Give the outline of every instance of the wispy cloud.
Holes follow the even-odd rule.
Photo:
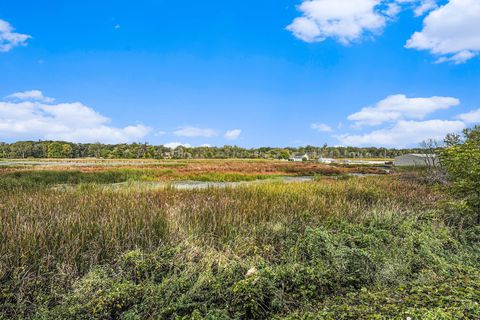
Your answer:
[[[12,93],[5,98],[9,99],[13,99],[29,101],[39,101],[43,102],[50,103],[54,102],[56,100],[53,98],[47,97],[43,95],[43,93],[39,90],[29,90],[31,91],[27,91]]]
[[[215,129],[205,128],[201,128],[190,126],[184,126],[186,127],[182,127],[172,133],[177,136],[182,137],[205,137],[207,138],[217,136],[218,134]]]
[[[319,132],[332,132],[332,130],[331,126],[321,123],[314,123],[310,125],[310,128]]]
[[[30,35],[13,32],[16,30],[12,27],[10,23],[4,20],[0,19],[0,52],[7,52],[18,46],[26,46],[28,41],[31,37]]]
[[[239,138],[242,132],[242,130],[238,129],[228,130],[224,135],[224,138],[228,140],[235,140]]]
[[[465,122],[466,123],[471,124],[480,123],[480,109],[478,109],[470,112],[458,115],[456,118]]]

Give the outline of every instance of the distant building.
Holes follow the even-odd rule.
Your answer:
[[[318,162],[321,163],[326,164],[330,164],[336,162],[335,159],[329,158],[324,158],[322,157],[318,159]]]
[[[438,157],[434,154],[407,154],[405,155],[399,156],[395,158],[394,163],[395,166],[417,166],[421,167],[430,166],[435,166],[439,165],[439,161]]]
[[[308,161],[309,160],[309,156],[306,154],[299,154],[295,155],[291,157],[290,157],[289,161],[296,162]]]

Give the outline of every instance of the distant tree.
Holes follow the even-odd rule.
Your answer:
[[[466,129],[464,132],[464,140],[462,144],[460,139],[456,139],[457,143],[450,146],[441,151],[441,158],[442,164],[447,172],[451,183],[450,188],[454,195],[465,201],[468,207],[476,213],[477,224],[480,224],[480,126],[477,126],[472,129]]]
[[[85,144],[56,141],[20,141],[9,144],[0,142],[0,158],[25,158],[32,157],[36,158],[55,157],[81,158],[87,157],[129,159],[142,158],[153,158],[160,159],[173,157],[179,159],[195,158],[200,159],[225,159],[229,158],[256,159],[283,159],[288,158],[287,154],[307,154],[313,160],[320,156],[331,157],[390,157],[410,153],[421,153],[422,149],[387,149],[383,148],[329,147],[326,143],[322,146],[313,146],[277,148],[265,147],[248,149],[235,146],[211,147],[183,147],[178,150],[173,150],[164,146],[153,146],[146,143],[117,144],[113,145],[97,143],[89,143]],[[449,144],[454,144],[456,140],[452,136],[448,141],[455,141]]]
[[[282,149],[280,153],[280,157],[281,159],[288,160],[290,157],[290,151],[287,149]]]
[[[98,142],[90,146],[92,151],[95,158],[100,158],[101,156],[102,144]]]
[[[443,147],[443,143],[439,141],[433,139],[429,139],[424,141],[420,145],[421,149],[424,156],[426,167],[426,174],[424,177],[428,182],[433,183],[439,183],[444,184],[448,183],[447,174],[444,167],[439,165],[439,161],[438,156]]]
[[[62,157],[66,158],[70,158],[72,156],[73,150],[73,148],[68,144],[66,143],[62,145]]]
[[[48,154],[47,152],[48,158],[62,158],[63,156],[63,144],[59,142],[53,142],[48,145]]]
[[[444,140],[444,145],[447,147],[453,146],[461,144],[462,139],[460,135],[455,133],[450,133],[449,135],[448,133]]]

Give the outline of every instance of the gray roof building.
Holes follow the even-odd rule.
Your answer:
[[[431,166],[435,166],[439,165],[439,158],[434,154],[408,154],[400,156],[399,156],[395,158],[394,163],[395,166],[417,166],[422,167]]]

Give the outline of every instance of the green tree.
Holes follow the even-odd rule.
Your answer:
[[[440,152],[442,164],[447,172],[450,182],[450,188],[454,195],[465,202],[470,209],[476,213],[477,224],[480,224],[480,126],[477,126],[472,129],[468,129],[464,131],[464,142],[451,145]],[[455,140],[460,141],[460,139]]]
[[[62,145],[62,157],[66,158],[70,158],[72,156],[73,150],[73,148],[68,144],[66,143]]]
[[[280,158],[286,160],[288,160],[290,157],[290,153],[288,149],[282,149],[280,153]]]
[[[68,158],[72,156],[73,149],[72,148],[68,143],[54,142],[53,142],[48,145],[48,150],[47,152],[48,158]]]
[[[53,142],[48,145],[48,158],[62,158],[63,154],[63,144],[59,142]]]

